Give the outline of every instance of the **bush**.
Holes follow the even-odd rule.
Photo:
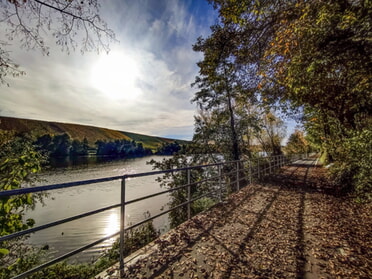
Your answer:
[[[356,195],[358,201],[365,202],[370,202],[372,199],[372,178],[371,155],[372,132],[370,129],[366,129],[359,132],[353,132],[343,143],[335,157],[336,161],[334,165],[330,169],[331,178],[344,190],[353,191]]]
[[[107,268],[111,266],[119,260],[119,240],[117,240],[109,250],[105,252],[102,256],[92,264],[85,263],[79,264],[70,264],[66,262],[61,262],[34,274],[29,278],[34,279],[40,278],[61,279],[88,279],[93,277]],[[135,251],[141,248],[158,237],[159,235],[154,227],[152,222],[150,221],[130,231],[125,234],[125,245],[124,256],[128,256]]]

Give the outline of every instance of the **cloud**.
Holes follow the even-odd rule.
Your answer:
[[[130,1],[112,0],[103,5],[102,16],[116,33],[119,43],[111,45],[112,53],[118,52],[128,56],[135,62],[139,73],[133,85],[140,93],[134,101],[124,98],[110,98],[92,83],[92,69],[105,54],[87,53],[83,55],[73,52],[69,55],[60,51],[57,46],[51,45],[51,56],[43,56],[40,52],[20,50],[15,43],[12,55],[26,69],[27,75],[10,81],[11,87],[1,87],[0,96],[0,111],[2,115],[27,118],[85,124],[160,136],[168,136],[175,135],[188,139],[192,138],[194,107],[190,102],[194,91],[190,86],[197,74],[196,62],[201,58],[199,54],[192,51],[192,45],[200,35],[206,35],[215,17],[210,6],[208,11],[203,1],[160,1],[143,0]],[[119,71],[121,67],[108,69],[108,71]],[[201,17],[202,12],[206,13]]]

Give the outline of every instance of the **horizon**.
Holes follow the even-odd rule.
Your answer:
[[[114,31],[119,42],[112,42],[110,46],[111,50],[108,55],[104,53],[86,52],[82,55],[77,50],[68,54],[59,49],[51,35],[46,37],[51,53],[45,56],[39,49],[28,50],[19,47],[19,38],[14,39],[10,48],[14,60],[26,74],[18,77],[7,77],[11,87],[3,85],[0,92],[0,115],[4,116],[53,122],[73,123],[168,138],[176,138],[182,140],[191,140],[194,133],[194,117],[197,113],[197,105],[190,102],[197,90],[190,87],[198,73],[197,62],[202,59],[202,54],[193,51],[192,46],[200,36],[206,38],[210,33],[210,28],[218,19],[218,14],[207,1],[177,0],[162,0],[158,1],[144,0],[127,3],[119,0],[111,0],[100,9],[102,17]],[[287,134],[284,143],[293,131],[296,124],[293,120],[284,119],[287,126]],[[5,39],[5,34],[0,34],[0,40]]]
[[[43,55],[39,49],[29,50],[20,48],[20,38],[15,38],[9,47],[12,58],[26,74],[18,77],[7,77],[10,87],[2,85],[1,92],[0,115],[11,117],[99,126],[117,130],[127,130],[135,133],[150,134],[155,136],[188,140],[192,138],[196,106],[190,103],[194,90],[190,86],[198,72],[197,62],[202,58],[201,54],[194,52],[192,46],[199,36],[209,36],[211,26],[217,20],[217,13],[207,1],[178,0],[174,1],[165,0],[157,1],[146,0],[126,2],[118,0],[110,0],[101,7],[100,14],[102,18],[115,33],[118,43],[111,42],[109,54],[90,52],[81,53],[77,50],[69,54],[60,50],[51,34],[45,37],[51,53],[47,56]],[[0,40],[7,41],[4,34],[0,34]]]
[[[163,139],[173,140],[188,141],[192,141],[183,139],[166,137],[153,135],[140,133],[124,130],[111,129],[111,128],[104,127],[92,125],[87,125],[79,123],[64,122],[54,121],[43,120],[39,119],[23,118],[8,116],[6,116],[0,115],[0,124],[2,119],[1,118],[9,118],[23,120],[30,121],[43,122],[50,123],[54,123],[66,125],[71,125],[89,127],[100,129],[104,129],[125,133],[129,133],[138,135],[142,136],[146,136]]]

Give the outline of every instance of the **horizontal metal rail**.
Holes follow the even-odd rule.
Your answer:
[[[120,176],[109,177],[96,179],[87,180],[56,184],[49,185],[43,186],[37,186],[33,187],[16,189],[10,190],[0,191],[0,197],[4,197],[8,196],[19,195],[30,193],[42,192],[52,190],[62,189],[67,188],[81,186],[98,183],[108,182],[116,180],[131,178],[135,178],[155,175],[175,172],[187,170],[192,169],[196,169],[227,164],[228,163],[215,163],[213,164],[209,164],[196,166],[192,166],[181,168],[167,170],[147,172],[132,174],[127,174]],[[231,161],[230,164],[237,161]]]
[[[30,193],[43,192],[51,190],[63,189],[72,187],[83,186],[91,184],[107,182],[121,179],[125,176],[114,176],[116,177],[111,177],[96,179],[72,182],[57,184],[42,186],[37,186],[33,187],[16,189],[12,190],[0,191],[0,197],[4,197],[9,196],[26,194]]]
[[[63,255],[45,263],[38,266],[25,272],[14,277],[11,279],[17,279],[24,278],[45,268],[62,261],[77,254],[81,252],[97,245],[118,235],[120,233],[118,232],[115,233],[100,239],[96,241],[81,247]]]
[[[65,223],[69,222],[86,217],[92,215],[100,213],[111,209],[116,208],[121,206],[121,204],[116,204],[110,206],[92,211],[77,215],[67,218],[56,221],[42,225],[41,225],[37,227],[28,229],[8,235],[4,236],[0,238],[0,242],[1,242],[25,235],[55,226]]]
[[[276,156],[259,158],[253,161],[234,161],[186,167],[161,171],[156,171],[132,174],[96,179],[33,187],[10,190],[4,191],[0,191],[0,198],[48,191],[89,185],[99,183],[121,180],[122,184],[122,197],[120,203],[101,208],[45,224],[8,235],[0,237],[0,243],[22,236],[62,224],[100,213],[115,208],[121,207],[120,226],[120,230],[115,233],[97,240],[91,243],[74,250],[40,265],[12,278],[24,278],[47,267],[64,260],[107,240],[120,235],[120,261],[121,273],[124,269],[124,233],[171,212],[174,210],[187,206],[188,208],[188,218],[190,218],[190,207],[192,203],[204,197],[217,194],[222,195],[223,188],[232,190],[232,186],[236,186],[236,190],[240,189],[240,183],[243,181],[249,183],[267,173],[271,173],[276,169],[293,160],[280,155]],[[185,171],[189,180],[186,184],[148,195],[127,201],[125,197],[125,181],[129,178],[137,178]],[[138,222],[132,225],[125,227],[125,206],[158,196],[178,191],[183,189],[188,191],[188,197],[186,201],[155,215]],[[205,177],[195,181],[191,181],[190,171],[200,169],[207,169],[212,167],[218,167],[213,171],[217,174],[209,177]],[[191,197],[190,192],[190,187],[200,185],[206,183],[214,183],[214,187],[208,191],[196,197]],[[221,168],[225,166],[229,166],[224,170]]]

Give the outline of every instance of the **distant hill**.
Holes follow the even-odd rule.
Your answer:
[[[36,138],[46,134],[55,135],[66,133],[73,139],[77,139],[81,141],[86,137],[92,147],[97,140],[104,140],[108,141],[120,139],[127,140],[133,140],[138,143],[142,143],[144,148],[148,148],[155,150],[164,143],[171,143],[176,141],[181,144],[188,143],[187,141],[145,135],[123,131],[119,131],[110,129],[84,125],[64,123],[43,121],[0,116],[0,130],[13,130],[17,133],[26,133],[30,134]]]

